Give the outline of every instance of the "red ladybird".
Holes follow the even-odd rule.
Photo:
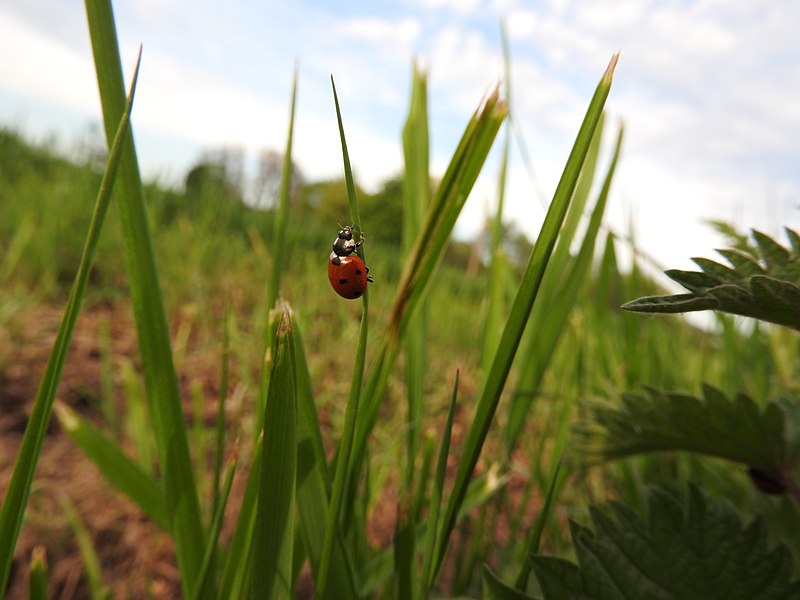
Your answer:
[[[372,282],[372,277],[367,274],[369,270],[361,258],[355,254],[356,249],[365,241],[362,234],[358,240],[353,240],[353,226],[346,226],[341,228],[332,246],[333,250],[330,255],[328,265],[329,280],[334,290],[341,296],[347,299],[355,299],[361,297],[365,291],[368,282]]]

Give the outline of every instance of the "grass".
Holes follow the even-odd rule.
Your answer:
[[[616,496],[643,503],[645,484],[675,477],[713,477],[720,491],[738,486],[746,506],[756,503],[732,469],[677,457],[640,459],[589,472],[570,448],[569,427],[585,418],[584,398],[612,397],[643,384],[694,391],[705,381],[733,393],[742,383],[763,398],[776,391],[776,381],[796,380],[786,349],[794,342],[760,329],[749,338],[727,322],[720,336],[697,330],[678,319],[647,322],[616,310],[623,301],[659,291],[635,263],[632,273],[621,273],[616,256],[617,240],[600,227],[622,142],[620,131],[612,157],[601,157],[602,113],[616,59],[603,76],[591,101],[538,239],[522,262],[505,252],[502,201],[493,221],[490,258],[469,273],[454,250],[470,248],[450,242],[451,231],[507,117],[509,105],[497,90],[477,105],[442,180],[431,190],[428,162],[427,79],[416,70],[403,140],[406,165],[399,202],[403,213],[402,239],[390,243],[366,218],[371,199],[360,193],[350,173],[347,151],[347,109],[332,98],[331,118],[339,120],[347,200],[340,218],[369,232],[366,260],[376,281],[361,302],[348,302],[337,297],[325,282],[325,262],[336,229],[312,206],[290,196],[291,160],[283,168],[280,201],[274,210],[256,211],[233,199],[206,198],[189,211],[184,193],[141,183],[132,139],[115,135],[126,105],[110,5],[89,0],[87,8],[110,153],[104,179],[86,164],[74,165],[5,131],[0,136],[7,218],[0,226],[0,330],[16,341],[37,304],[63,304],[70,273],[79,265],[62,328],[8,484],[4,481],[0,528],[0,572],[6,582],[53,405],[63,430],[123,497],[127,498],[172,541],[184,598],[292,597],[303,581],[315,586],[317,597],[423,598],[439,594],[476,595],[485,561],[496,579],[536,590],[523,556],[534,549],[567,550],[565,517],[580,517],[593,500]],[[109,329],[102,335],[103,395],[86,413],[54,399],[82,299],[85,311],[106,304],[137,334],[139,352],[117,355]],[[81,547],[92,588],[103,594],[109,586],[83,533]],[[116,168],[115,200],[101,238],[100,227]],[[293,87],[285,156],[291,157],[296,91]],[[31,589],[48,585],[39,551]],[[71,500],[70,529],[83,532],[78,502]],[[97,215],[89,226],[90,208],[80,199],[99,195]],[[376,541],[376,531],[388,521],[392,534]],[[15,357],[0,350],[0,373]],[[511,147],[505,142],[500,173]],[[76,249],[85,235],[83,259]]]

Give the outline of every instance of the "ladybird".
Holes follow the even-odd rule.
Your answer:
[[[328,272],[329,280],[334,290],[341,296],[347,299],[355,299],[360,297],[364,294],[368,282],[373,282],[372,277],[368,275],[369,270],[362,259],[354,252],[364,242],[363,233],[358,240],[353,240],[353,226],[345,226],[340,228],[338,235],[332,246],[332,251],[329,257],[328,266]]]

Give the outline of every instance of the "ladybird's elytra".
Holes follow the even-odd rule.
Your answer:
[[[362,296],[370,279],[367,273],[367,269],[362,259],[356,255],[353,255],[341,257],[332,252],[329,259],[328,268],[329,280],[334,290],[341,296],[347,299],[356,299]]]
[[[369,270],[362,259],[354,253],[364,241],[363,233],[357,241],[353,239],[353,225],[340,228],[336,239],[332,245],[332,251],[329,257],[328,266],[328,274],[331,285],[336,293],[347,299],[357,299],[364,294],[368,282],[372,282],[372,277],[367,274]]]

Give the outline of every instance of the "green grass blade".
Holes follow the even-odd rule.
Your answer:
[[[427,100],[427,76],[415,66],[412,81],[412,91],[409,112],[402,134],[405,167],[403,189],[403,222],[402,235],[404,254],[408,256],[421,229],[424,213],[430,202],[431,186],[429,171],[429,146]],[[407,441],[406,454],[407,458],[405,484],[407,489],[411,487],[420,437],[420,418],[422,410],[425,369],[426,312],[424,304],[420,310],[420,316],[409,328],[404,346],[407,399]]]
[[[218,501],[216,502],[210,530],[205,545],[205,550],[201,567],[198,577],[199,581],[197,588],[195,599],[200,597],[204,593],[209,593],[213,581],[212,577],[213,571],[212,567],[222,527],[224,515],[233,481],[238,457],[234,456],[229,462],[225,470],[225,474]]]
[[[624,131],[620,128],[611,162],[600,191],[578,254],[574,259],[567,252],[561,256],[555,256],[561,248],[567,250],[573,237],[567,236],[560,239],[541,289],[541,301],[535,305],[530,318],[530,328],[536,335],[530,337],[525,353],[529,367],[520,379],[519,388],[522,393],[516,395],[511,408],[505,436],[507,450],[510,454],[516,446],[534,397],[534,392],[538,390],[566,325],[570,314],[587,279],[593,262],[596,244],[613,178],[619,158]],[[599,145],[599,135],[595,134],[592,146]],[[588,171],[581,172],[582,180],[589,178],[584,176]],[[585,192],[588,193],[589,184],[585,184]]]
[[[319,421],[314,400],[311,380],[306,360],[302,334],[299,324],[293,314],[292,326],[293,334],[292,339],[296,373],[298,408],[297,505],[303,544],[308,555],[313,573],[318,572],[324,541],[328,504],[331,492],[331,482],[323,444]],[[338,536],[332,553],[328,578],[332,589],[338,590],[342,597],[350,598],[357,596],[349,554]]]
[[[504,235],[503,214],[511,133],[511,121],[507,120],[505,126],[505,136],[501,153],[501,162],[497,185],[497,207],[490,226],[489,247],[490,264],[489,269],[489,286],[487,297],[486,314],[481,352],[481,367],[484,374],[488,372],[495,349],[499,342],[502,329],[502,318],[506,311],[505,299],[509,281],[509,266],[507,258],[502,248],[502,242]],[[507,102],[511,105],[511,73],[510,52],[505,27],[501,27],[501,35],[504,63],[504,85]]]
[[[124,141],[128,139],[129,121],[138,70],[138,61],[129,95],[121,107],[108,159],[81,258],[62,322],[32,409],[0,512],[0,591],[5,589],[28,497],[55,399],[84,292],[86,288],[102,227],[111,199],[111,193],[120,161]]]
[[[69,437],[95,465],[110,483],[134,502],[153,522],[166,531],[169,531],[169,520],[163,490],[156,480],[137,463],[124,453],[118,443],[104,435],[78,413],[67,406],[59,403],[55,407],[59,423]]]
[[[452,429],[457,401],[459,374],[458,370],[456,374],[439,450],[433,487],[431,493],[429,514],[423,547],[423,568],[419,583],[422,589],[419,597],[427,598],[432,587],[435,575],[433,571],[433,559],[439,527],[439,518],[441,510],[441,503],[447,466],[447,459],[449,454]]]
[[[44,546],[37,546],[32,549],[29,582],[29,600],[49,600],[48,589],[48,572],[46,558],[46,551]]]
[[[220,483],[225,442],[226,421],[225,414],[225,405],[228,394],[229,384],[230,349],[231,309],[230,296],[226,300],[223,322],[222,347],[220,362],[220,378],[214,436],[215,440],[212,480],[212,513],[217,513],[220,498]]]
[[[355,354],[354,367],[350,390],[345,411],[345,418],[333,482],[331,497],[327,512],[326,526],[319,566],[316,576],[316,593],[318,598],[325,600],[331,594],[340,594],[342,590],[334,590],[330,585],[329,578],[332,552],[335,544],[335,538],[339,537],[339,519],[341,515],[344,496],[348,481],[354,478],[350,468],[350,459],[359,407],[366,354],[368,330],[368,291],[362,297],[362,314],[358,341]],[[333,79],[331,80],[341,141],[345,174],[351,213],[357,232],[361,231],[360,217],[339,104]],[[363,246],[358,252],[363,254]]]
[[[259,470],[263,445],[263,435],[256,439],[252,454],[252,463],[248,477],[247,483],[240,507],[235,530],[230,544],[220,580],[218,598],[241,598],[245,597],[246,576],[252,563],[251,558],[251,551],[254,538],[253,532],[255,526],[257,501],[259,490]]]
[[[66,495],[60,495],[59,500],[62,509],[67,518],[74,533],[83,564],[90,591],[91,598],[94,600],[107,599],[111,597],[109,591],[102,582],[102,571],[99,558],[95,549],[89,532],[80,516],[72,503]]]
[[[542,281],[549,260],[576,186],[580,172],[610,89],[612,74],[618,58],[614,55],[594,94],[546,216],[507,321],[491,368],[479,398],[473,422],[469,430],[450,499],[445,514],[434,557],[434,574],[438,571],[443,561],[449,539],[495,413],[518,346]]]
[[[285,262],[286,250],[286,235],[289,211],[289,205],[292,186],[293,166],[292,158],[293,142],[293,133],[294,129],[298,70],[295,64],[293,79],[289,123],[289,127],[283,161],[283,166],[280,187],[278,204],[275,213],[272,238],[272,266],[266,306],[274,307],[280,292],[280,281]]]
[[[456,221],[483,166],[499,129],[507,114],[507,107],[496,90],[481,105],[470,120],[436,193],[426,212],[421,229],[413,245],[410,258],[406,260],[399,284],[387,331],[377,352],[365,385],[364,402],[358,419],[352,455],[351,473],[358,474],[365,458],[367,440],[375,422],[386,385],[396,359],[409,322],[417,315],[416,310],[425,296]]]
[[[526,545],[525,556],[538,553],[542,533],[546,522],[552,508],[556,495],[556,491],[560,488],[564,481],[564,477],[561,477],[561,462],[559,459],[552,474],[543,506],[536,518],[534,526],[529,535]],[[515,587],[519,590],[525,591],[527,589],[528,581],[532,565],[529,560],[525,560],[520,573],[516,581]]]
[[[252,595],[253,599],[270,598],[292,598],[292,563],[294,524],[297,446],[297,413],[295,371],[291,343],[291,323],[288,311],[283,311],[278,329],[276,349],[265,406],[264,425],[264,443],[260,463],[259,487],[254,535]]]
[[[201,519],[199,499],[194,479],[181,400],[171,352],[169,332],[165,314],[133,139],[130,135],[125,141],[122,153],[117,195],[134,314],[153,427],[158,446],[160,467],[164,477],[166,497],[183,589],[186,597],[193,598],[202,557],[202,545],[197,542],[205,538]],[[85,0],[106,133],[110,143],[114,125],[124,110],[123,78],[112,10],[109,0]]]

